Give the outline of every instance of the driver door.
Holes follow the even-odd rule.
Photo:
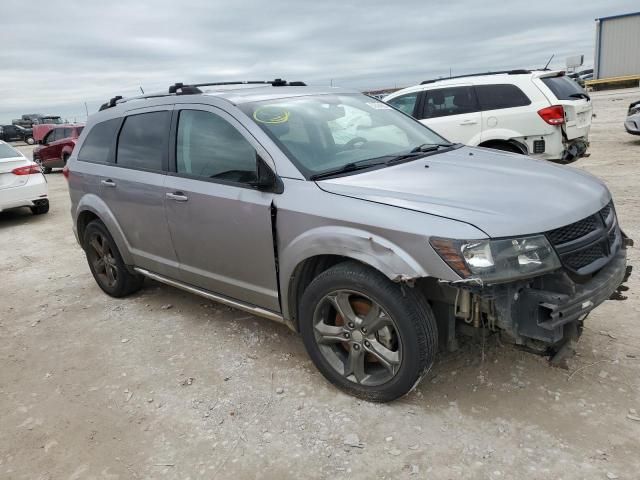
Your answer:
[[[276,194],[258,190],[249,184],[257,178],[257,164],[260,158],[271,164],[266,152],[241,124],[223,110],[209,105],[176,105],[176,120],[172,128],[173,156],[165,186],[165,210],[174,247],[179,263],[180,281],[273,311],[280,311],[271,220],[271,205]]]

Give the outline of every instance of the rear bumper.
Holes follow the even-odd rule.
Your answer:
[[[33,206],[40,201],[48,197],[48,190],[45,176],[39,173],[30,175],[26,184],[19,186],[0,190],[0,211],[27,206]]]

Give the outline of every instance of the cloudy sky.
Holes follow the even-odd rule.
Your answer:
[[[430,0],[365,1],[195,0],[64,0],[2,0],[0,8],[0,123],[7,123],[23,113],[54,113],[83,122],[86,101],[91,112],[112,95],[135,95],[140,85],[147,91],[163,90],[176,81],[186,82],[284,78],[320,85],[330,84],[365,89],[410,85],[426,78],[465,73],[495,69],[543,66],[552,53],[556,57],[550,66],[563,68],[566,56],[585,53],[585,63],[592,66],[595,34],[594,18],[637,11],[639,0],[451,0],[447,2]]]

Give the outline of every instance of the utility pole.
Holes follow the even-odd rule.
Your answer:
[[[86,114],[87,118],[88,118],[89,115],[88,110],[87,102],[84,102]]]

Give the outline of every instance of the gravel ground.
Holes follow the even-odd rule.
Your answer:
[[[0,479],[306,478],[550,479],[638,479],[640,468],[640,307],[637,276],[631,278],[627,301],[608,301],[592,313],[568,371],[549,367],[545,360],[491,340],[484,346],[468,342],[454,354],[443,355],[415,392],[389,405],[370,404],[344,395],[326,382],[311,364],[298,337],[284,327],[152,282],[131,298],[115,300],[102,293],[92,279],[83,254],[72,234],[66,183],[60,173],[48,174],[52,209],[48,215],[34,217],[27,210],[0,213],[0,412]],[[591,157],[573,164],[604,178],[614,195],[621,223],[629,236],[640,239],[640,138],[625,134],[622,124],[627,104],[640,97],[638,89],[595,94]],[[630,260],[637,263],[638,250],[630,250]]]

